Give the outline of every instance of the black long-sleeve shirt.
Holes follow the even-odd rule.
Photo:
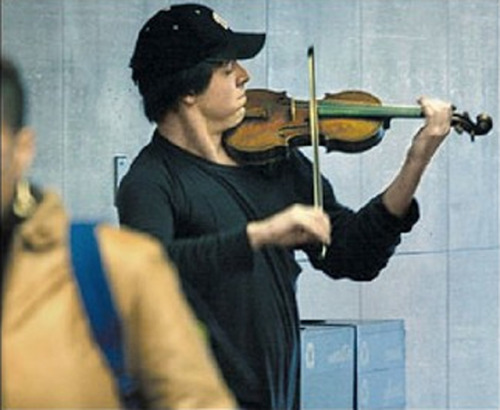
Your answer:
[[[138,155],[120,186],[117,201],[121,223],[151,234],[160,240],[177,266],[187,295],[199,318],[207,325],[215,355],[227,382],[244,408],[288,409],[299,408],[299,321],[295,296],[296,282],[300,269],[294,258],[294,250],[268,246],[258,251],[251,250],[246,233],[248,221],[263,219],[295,203],[312,204],[312,165],[300,151],[292,150],[289,158],[271,166],[227,166],[215,164],[182,150],[155,133],[151,142]],[[311,246],[304,248],[314,266],[333,278],[346,277],[355,280],[373,280],[385,266],[400,240],[401,233],[409,231],[418,218],[418,206],[414,200],[407,216],[401,219],[391,215],[384,206],[379,195],[356,213],[337,202],[331,185],[323,178],[323,207],[332,220],[332,242],[324,259],[319,258],[319,247]]]

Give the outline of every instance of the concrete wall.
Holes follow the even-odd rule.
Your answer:
[[[376,282],[365,284],[328,280],[303,263],[305,271],[299,283],[299,301],[303,318],[404,318],[407,332],[407,386],[408,408],[499,408],[499,141],[499,0],[231,0],[199,1],[214,8],[236,29],[268,32],[267,48],[255,59],[245,64],[254,76],[249,86],[285,90],[293,97],[308,98],[306,49],[315,45],[318,94],[358,88],[375,94],[388,104],[414,104],[417,97],[424,94],[451,100],[460,111],[468,111],[473,117],[482,110],[491,114],[497,126],[489,136],[471,143],[466,135],[452,134],[429,169],[418,193],[423,217]],[[131,160],[141,146],[148,142],[153,128],[143,117],[141,104],[127,67],[137,34],[144,21],[158,9],[174,2],[154,0],[2,0],[2,51],[21,63],[31,88],[31,122],[37,128],[39,153],[32,174],[34,180],[58,189],[75,217],[103,219],[115,223],[113,157],[122,153]],[[384,188],[395,174],[420,120],[394,120],[382,143],[366,153],[354,155],[335,153],[321,156],[322,169],[332,181],[341,200],[355,209]]]

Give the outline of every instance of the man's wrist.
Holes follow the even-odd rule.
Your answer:
[[[262,236],[260,233],[259,222],[250,222],[249,224],[248,222],[246,229],[248,240],[250,245],[253,250],[258,250],[262,245]]]

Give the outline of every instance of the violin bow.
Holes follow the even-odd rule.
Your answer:
[[[321,179],[319,148],[319,124],[316,94],[315,73],[314,49],[311,45],[308,50],[309,91],[310,96],[309,109],[309,120],[310,128],[311,144],[313,151],[313,192],[314,206],[323,209],[323,193]],[[323,260],[327,250],[327,246],[323,243],[320,256]]]

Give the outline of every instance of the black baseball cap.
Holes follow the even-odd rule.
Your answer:
[[[203,61],[216,61],[248,59],[253,57],[262,49],[265,39],[265,33],[240,33],[232,31],[224,20],[211,9],[203,5],[193,4],[184,4],[182,5],[174,5],[167,9],[161,10],[148,20],[140,31],[130,65],[136,74],[142,71],[152,71],[158,75],[171,75],[194,66]]]

